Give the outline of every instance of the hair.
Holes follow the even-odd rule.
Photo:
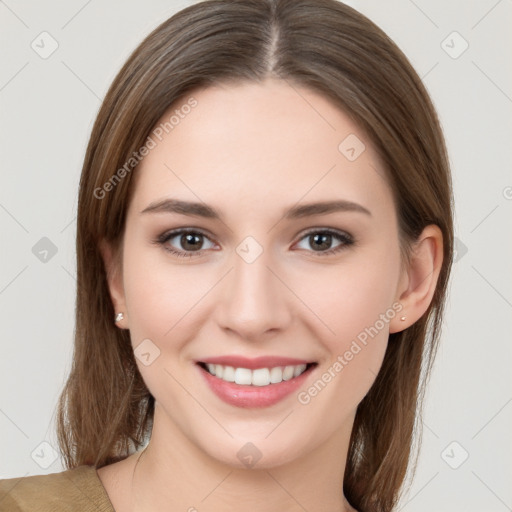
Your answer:
[[[443,260],[432,301],[423,316],[405,330],[391,334],[380,372],[370,390],[357,407],[342,485],[348,501],[361,512],[390,511],[397,503],[412,461],[417,462],[416,440],[421,438],[422,401],[439,340],[453,253],[453,198],[449,164],[443,135],[436,112],[423,83],[401,50],[374,23],[355,10],[335,0],[205,0],[181,10],[152,31],[133,52],[114,79],[99,110],[86,151],[80,182],[77,221],[77,287],[75,341],[71,370],[57,405],[57,436],[67,469],[86,464],[99,468],[125,458],[145,443],[152,429],[155,402],[137,368],[128,330],[117,329],[113,321],[115,313],[110,298],[105,265],[98,245],[105,239],[120,255],[127,211],[133,192],[137,166],[110,188],[103,186],[139,151],[164,113],[193,90],[223,83],[260,83],[270,77],[322,94],[340,108],[367,136],[379,155],[392,190],[397,214],[402,262],[408,262],[411,249],[426,225],[436,224],[443,234]]]

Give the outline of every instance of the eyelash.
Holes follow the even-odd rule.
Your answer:
[[[165,250],[178,257],[189,258],[201,256],[204,250],[187,252],[183,251],[179,251],[170,247],[167,243],[170,239],[174,238],[179,235],[190,234],[199,234],[211,241],[209,237],[199,229],[179,229],[161,234],[154,242],[155,243],[161,245]],[[319,252],[311,251],[321,257],[328,256],[339,252],[354,244],[355,242],[354,238],[350,235],[346,233],[340,232],[327,228],[322,229],[316,228],[307,232],[301,237],[300,241],[313,234],[327,234],[332,236],[343,243],[334,248]]]

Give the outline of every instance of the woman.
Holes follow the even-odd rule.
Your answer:
[[[35,503],[57,510],[226,510],[391,511],[397,503],[407,469],[414,462],[413,439],[419,435],[420,402],[438,342],[452,259],[453,240],[451,180],[442,131],[426,90],[404,55],[374,23],[336,0],[208,0],[184,9],[156,28],[131,55],[107,93],[91,135],[80,181],[77,234],[78,274],[75,347],[72,370],[60,400],[58,434],[67,472],[2,481],[0,510],[31,510]]]

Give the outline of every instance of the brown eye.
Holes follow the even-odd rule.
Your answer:
[[[192,250],[194,251],[200,249],[203,241],[203,235],[201,234],[186,233],[181,235],[180,234],[179,243],[184,250]]]
[[[205,241],[207,241],[214,246],[214,245],[205,234],[198,231],[186,230],[180,230],[166,233],[159,237],[158,242],[163,245],[166,250],[179,257],[190,257],[200,255],[205,248],[204,247]]]
[[[329,230],[315,230],[307,233],[301,240],[304,240],[309,247],[301,247],[317,253],[320,255],[326,255],[336,253],[342,250],[346,247],[353,244],[354,242],[353,238],[349,235],[345,233]],[[336,239],[339,243],[333,247],[331,246]]]

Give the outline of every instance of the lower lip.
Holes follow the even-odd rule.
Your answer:
[[[197,365],[201,373],[212,391],[223,401],[231,405],[243,408],[261,408],[270,406],[275,404],[282,400],[298,389],[304,383],[315,366],[310,367],[299,376],[276,384],[271,384],[264,386],[241,385],[225,381],[212,375],[200,366]]]

